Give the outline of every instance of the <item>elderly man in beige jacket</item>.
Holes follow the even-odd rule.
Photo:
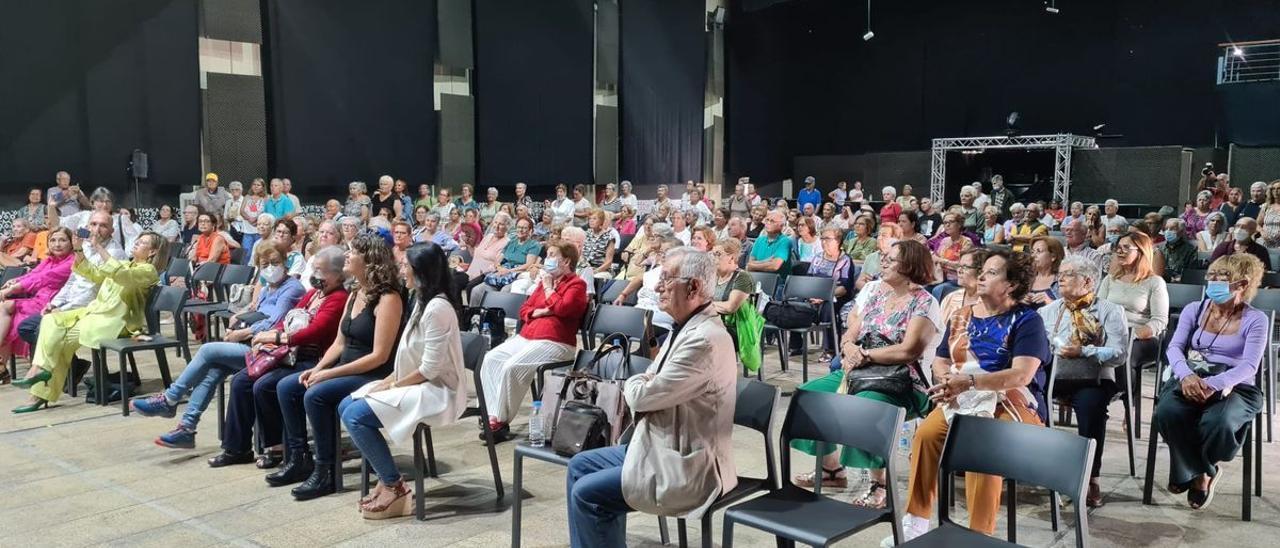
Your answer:
[[[716,280],[715,261],[709,254],[684,246],[667,252],[658,286],[660,308],[675,319],[674,328],[650,369],[627,380],[624,396],[636,420],[635,432],[629,445],[604,448],[578,454],[568,463],[567,498],[571,545],[576,548],[625,546],[625,513],[633,511],[698,520],[713,501],[736,486],[736,468],[733,460],[731,439],[738,369],[732,342],[718,315],[709,307]]]

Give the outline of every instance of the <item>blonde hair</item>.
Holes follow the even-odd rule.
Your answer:
[[[1231,282],[1246,281],[1248,282],[1244,295],[1244,300],[1247,304],[1256,296],[1265,269],[1260,260],[1251,254],[1245,253],[1236,253],[1238,254],[1225,255],[1219,258],[1209,265],[1208,271],[1220,269],[1229,273]]]
[[[1140,254],[1139,260],[1135,261],[1132,267],[1117,263],[1111,266],[1110,275],[1116,279],[1130,273],[1134,275],[1134,282],[1140,282],[1154,275],[1153,262],[1153,245],[1152,240],[1147,234],[1140,232],[1128,232],[1120,237],[1116,245],[1128,238],[1133,245],[1134,251]],[[1114,255],[1114,246],[1112,251]]]

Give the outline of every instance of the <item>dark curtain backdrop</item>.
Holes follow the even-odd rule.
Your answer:
[[[1274,38],[1280,23],[1280,2],[1269,0],[1162,2],[1154,0],[1076,0],[1060,3],[1060,14],[1047,14],[1039,2],[992,0],[980,2],[941,2],[913,0],[873,4],[871,42],[860,40],[866,26],[865,3],[832,0],[793,0],[750,12],[737,3],[729,21],[729,173],[773,181],[791,175],[790,159],[796,156],[928,149],[931,138],[1002,134],[1008,112],[1021,112],[1023,133],[1088,132],[1092,124],[1107,123],[1106,133],[1125,137],[1104,142],[1104,146],[1182,145],[1200,146],[1224,143],[1215,86],[1217,42]]]
[[[268,147],[271,175],[292,178],[295,192],[305,199],[345,195],[346,182],[362,179],[372,187],[382,173],[405,179],[413,186],[434,180],[437,168],[438,144],[434,106],[433,73],[437,31],[434,0],[375,0],[364,2],[341,0],[264,0],[264,74],[267,93]]]
[[[196,0],[125,0],[107,3],[89,0],[16,0],[0,2],[0,157],[0,200],[7,202],[11,194],[24,193],[26,185],[52,187],[55,171],[66,170],[87,190],[100,185],[122,194],[132,194],[132,184],[125,171],[132,149],[141,148],[150,155],[150,181],[142,183],[144,205],[152,204],[152,194],[172,197],[179,186],[200,183],[200,111]],[[121,202],[133,206],[131,198]]]
[[[475,3],[477,124],[477,180],[482,185],[509,185],[521,180],[536,186],[560,183],[590,183],[592,176],[593,9],[591,0],[486,0]]]
[[[621,177],[639,185],[672,184],[702,177],[702,138],[704,91],[706,64],[705,8],[704,2],[684,0],[621,1]]]

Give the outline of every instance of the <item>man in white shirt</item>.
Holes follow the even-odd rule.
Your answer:
[[[58,208],[54,207],[47,208],[46,226],[61,226],[69,229],[76,235],[81,228],[88,228],[93,213],[100,212],[111,214],[112,237],[121,249],[131,249],[134,241],[142,232],[141,227],[131,219],[127,210],[113,213],[114,205],[114,194],[104,187],[98,187],[92,194],[90,198],[92,210],[85,210],[66,217],[60,217]]]
[[[292,193],[291,192],[292,185],[290,179],[284,177],[282,180],[284,194],[288,197],[293,204],[294,208],[294,215],[302,215],[302,209],[299,197]]]
[[[41,314],[30,316],[20,324],[18,330],[20,337],[34,348],[39,331],[39,327],[42,316],[54,312],[71,310],[87,306],[97,295],[99,284],[73,271],[69,279],[50,301]],[[86,212],[88,221],[85,227],[89,237],[103,246],[111,257],[120,260],[125,260],[127,256],[124,250],[113,236],[115,227],[109,214],[103,211]],[[97,253],[87,253],[84,258],[92,264],[99,265],[106,261]],[[80,248],[83,244],[78,235],[72,238],[76,248]]]
[[[713,215],[711,211],[703,200],[702,193],[696,188],[687,194],[687,198],[681,202],[681,211],[686,214],[693,213],[696,218],[694,222],[695,226],[702,226],[711,223],[713,219]]]
[[[46,195],[50,205],[59,210],[60,216],[67,216],[72,215],[90,207],[90,202],[78,185],[71,185],[71,177],[67,171],[60,171],[55,175],[56,185],[48,189]]]
[[[1104,202],[1104,214],[1101,220],[1103,224],[1109,226],[1113,224],[1122,226],[1127,230],[1128,223],[1127,219],[1122,216],[1118,215],[1118,202],[1113,199],[1109,199]]]
[[[984,211],[986,206],[991,204],[990,195],[983,193],[982,182],[976,181],[971,185],[975,192],[976,197],[974,200],[973,205],[980,211]]]
[[[575,208],[573,201],[569,200],[567,196],[568,190],[564,184],[558,184],[555,188],[556,196],[556,200],[546,202],[544,206],[550,208],[553,214],[553,223],[568,227],[573,220]]]

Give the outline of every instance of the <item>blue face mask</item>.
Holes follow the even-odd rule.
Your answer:
[[[1205,295],[1215,303],[1220,305],[1229,302],[1233,296],[1230,287],[1230,283],[1225,281],[1207,281]]]
[[[1120,235],[1116,234],[1110,234],[1106,237],[1109,244],[1113,246],[1118,243],[1119,239],[1120,239]]]
[[[1175,231],[1167,230],[1161,233],[1164,238],[1166,242],[1172,243],[1176,243],[1178,240],[1178,235]]]

